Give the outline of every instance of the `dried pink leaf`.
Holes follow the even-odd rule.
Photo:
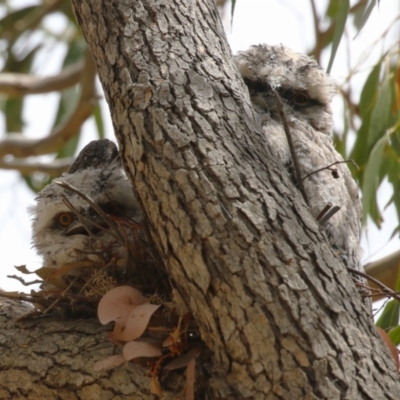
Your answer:
[[[143,304],[139,305],[132,310],[126,320],[125,329],[116,338],[120,340],[129,341],[134,340],[140,337],[146,329],[150,319],[153,314],[161,305]]]
[[[141,292],[129,286],[121,286],[112,289],[103,296],[98,305],[98,317],[102,325],[114,320],[120,324],[124,324],[125,321],[129,314],[135,306],[148,302],[147,298],[143,296]]]
[[[126,360],[123,355],[114,355],[101,360],[95,363],[94,367],[92,368],[96,371],[99,371],[114,368],[126,362]]]
[[[163,368],[166,370],[173,370],[181,368],[188,366],[189,362],[194,359],[199,355],[201,351],[201,347],[194,347],[184,354],[175,358]]]
[[[138,341],[131,341],[125,344],[123,351],[123,355],[127,361],[131,360],[135,358],[144,357],[158,357],[162,356],[162,351],[161,353],[160,345],[155,344],[144,341]]]

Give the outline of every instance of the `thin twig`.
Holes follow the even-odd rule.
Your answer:
[[[17,158],[9,160],[0,159],[0,169],[11,170],[16,170],[24,174],[30,174],[36,172],[43,172],[55,177],[60,176],[63,172],[67,171],[73,160],[72,158],[56,159],[52,160],[51,163],[44,163],[36,161],[34,162],[24,159]]]
[[[298,160],[295,150],[289,125],[283,110],[283,104],[279,94],[273,87],[272,91],[277,99],[278,111],[283,124],[284,129],[289,146],[290,151],[293,162],[295,175],[295,179],[298,187],[304,198],[307,204],[309,205],[309,201],[304,187]]]
[[[84,303],[97,304],[100,299],[99,297],[91,297],[80,295],[73,294],[69,293],[68,295],[62,295],[59,293],[52,293],[42,292],[26,294],[26,293],[5,292],[0,290],[0,297],[2,297],[14,300],[19,300],[28,302],[33,303],[38,303],[46,305],[54,301],[53,298],[60,298],[60,301],[69,301],[73,300],[79,303]]]
[[[119,238],[113,231],[102,226],[83,216],[72,204],[66,197],[63,197],[63,201],[66,205],[78,218],[89,234],[91,236],[92,236],[92,232],[91,232],[90,228],[86,229],[86,224],[88,224],[111,235],[112,236],[117,240],[119,240]]]
[[[358,165],[354,162],[355,161],[351,159],[349,160],[337,161],[329,165],[316,170],[308,174],[303,178],[302,179],[303,181],[314,174],[315,174],[324,170],[330,170],[331,167],[338,164],[347,163],[352,163],[358,170]]]
[[[55,306],[68,291],[73,285],[76,281],[77,281],[78,277],[75,277],[75,278],[67,287],[62,293],[60,297],[54,300],[52,304],[51,304],[44,310],[42,314],[45,315]]]
[[[316,219],[319,222],[323,216],[324,216],[333,205],[331,202],[328,202],[326,206],[323,209],[318,215]]]
[[[80,61],[73,65],[67,67],[56,75],[52,76],[44,77],[35,76],[30,74],[14,73],[0,73],[0,91],[1,92],[11,97],[20,97],[29,94],[47,93],[54,91],[60,91],[70,87],[78,83],[83,69],[84,64]]]
[[[323,215],[323,217],[318,221],[320,225],[324,225],[329,219],[341,209],[342,208],[336,205],[332,207]]]
[[[385,294],[399,301],[400,301],[400,294],[397,293],[393,291],[381,282],[378,280],[367,274],[352,268],[347,268],[347,270],[353,274],[364,278],[374,283],[379,287],[383,289]]]
[[[43,283],[43,280],[35,280],[30,282],[26,282],[22,277],[19,277],[15,275],[7,275],[7,278],[19,280],[18,281],[25,286],[29,286],[35,284],[39,284]]]

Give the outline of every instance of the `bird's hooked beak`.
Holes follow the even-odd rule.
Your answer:
[[[77,221],[69,226],[65,233],[66,236],[80,235],[89,236],[90,234],[86,227],[79,221]]]

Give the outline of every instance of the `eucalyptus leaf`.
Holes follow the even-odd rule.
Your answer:
[[[396,347],[397,346],[400,344],[400,325],[397,325],[395,328],[391,329],[388,333],[388,335]]]
[[[367,142],[368,146],[373,145],[385,132],[390,126],[391,114],[392,110],[393,98],[393,83],[391,79],[386,79],[383,84],[377,100],[372,111],[370,125],[368,131],[367,138]]]
[[[363,179],[362,191],[363,219],[362,218],[363,225],[365,225],[367,217],[370,212],[371,207],[371,203],[375,198],[378,187],[380,183],[379,180],[379,173],[385,148],[388,144],[388,140],[386,136],[384,136],[377,142],[373,148],[368,161],[365,171]]]
[[[352,150],[350,154],[350,159],[353,159],[357,165],[358,165],[359,169],[355,169],[350,163],[349,167],[352,172],[354,177],[359,181],[361,187],[363,183],[363,177],[366,165],[368,161],[370,150],[367,146],[367,142],[366,138],[369,130],[371,115],[369,114],[363,119],[362,124],[357,133],[356,141]]]
[[[104,123],[103,119],[102,110],[100,104],[97,104],[94,110],[94,117],[97,130],[98,138],[101,139],[105,138]]]
[[[398,326],[399,322],[399,317],[400,303],[394,299],[389,301],[384,308],[382,313],[380,317],[376,323],[376,327],[377,326],[385,330],[390,329]]]
[[[360,96],[359,107],[361,117],[365,117],[366,115],[372,108],[375,103],[378,96],[379,82],[380,72],[382,63],[381,59],[374,67],[370,73],[364,85]]]
[[[368,20],[371,14],[373,9],[377,3],[377,0],[369,0],[369,1],[366,5],[363,13],[360,19],[358,32],[357,33],[355,37],[356,38],[363,28]]]
[[[344,31],[350,7],[349,0],[340,0],[340,5],[336,20],[336,24],[333,37],[332,44],[331,54],[327,69],[327,72],[330,73],[335,57],[338,48]]]

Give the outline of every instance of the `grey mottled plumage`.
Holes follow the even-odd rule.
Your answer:
[[[72,263],[86,259],[99,262],[103,256],[101,250],[107,248],[107,254],[121,258],[126,256],[125,248],[110,234],[104,222],[88,203],[76,194],[66,191],[53,181],[37,195],[36,205],[31,208],[31,212],[34,217],[32,225],[33,233],[33,243],[39,255],[43,255],[44,267],[59,268]],[[117,218],[139,222],[142,218],[142,212],[132,190],[131,185],[123,169],[116,145],[111,141],[104,139],[89,143],[81,152],[67,173],[63,174],[58,180],[68,183],[89,197],[107,213]],[[80,214],[107,229],[101,229],[83,224],[64,202],[63,198],[67,199]]]
[[[282,121],[277,108],[277,99],[271,89],[275,89],[282,100],[284,114],[290,128],[291,135],[298,161],[302,178],[311,173],[343,159],[335,149],[330,136],[332,132],[333,121],[331,107],[331,100],[335,91],[335,85],[313,58],[296,53],[282,45],[275,46],[259,45],[237,55],[235,61],[248,87],[252,103],[264,131],[272,153],[276,155],[279,162],[287,169],[294,181],[293,163]],[[324,226],[331,245],[348,267],[363,271],[360,260],[361,204],[357,187],[346,164],[342,163],[334,166],[337,171],[337,177],[329,170],[325,169],[312,175],[303,181],[311,212],[315,219],[329,202],[342,208],[329,219]]]

